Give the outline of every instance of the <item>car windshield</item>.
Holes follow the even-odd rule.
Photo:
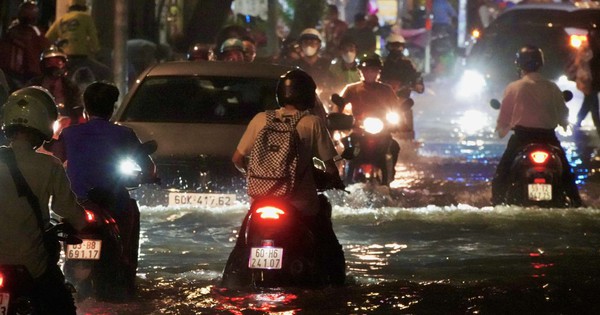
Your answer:
[[[599,17],[598,10],[581,10],[569,13],[564,11],[547,9],[549,10],[539,9],[541,10],[514,10],[500,16],[495,23],[498,28],[510,28],[536,26],[561,27],[578,27],[587,28],[595,23],[599,22]]]
[[[162,77],[148,77],[141,84],[133,96],[121,119],[122,121],[137,122],[201,123],[247,124],[257,113],[265,110],[277,108],[275,93],[277,79],[206,76],[164,76]]]

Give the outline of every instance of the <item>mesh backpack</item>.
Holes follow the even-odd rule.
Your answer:
[[[283,120],[276,117],[275,111],[266,111],[267,122],[265,126],[259,133],[250,154],[250,158],[248,166],[248,195],[254,198],[269,196],[281,197],[291,194],[294,189],[296,180],[299,155],[300,138],[296,128],[297,123],[307,114],[307,111],[300,112]]]

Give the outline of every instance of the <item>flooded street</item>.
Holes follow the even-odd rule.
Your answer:
[[[570,133],[561,138],[576,169],[582,197],[588,207],[576,209],[530,209],[490,205],[490,182],[507,139],[499,140],[493,134],[497,112],[493,111],[483,98],[478,101],[458,101],[444,83],[430,83],[424,95],[415,96],[414,114],[417,138],[421,144],[415,157],[404,150],[391,188],[357,184],[348,187],[349,193],[327,192],[332,204],[334,229],[345,251],[349,284],[345,287],[316,290],[285,289],[262,292],[231,291],[219,287],[221,274],[247,207],[245,196],[238,196],[239,203],[233,207],[210,209],[142,206],[142,238],[140,266],[138,270],[139,294],[134,301],[119,304],[88,300],[78,302],[79,314],[416,314],[518,314],[533,313],[556,314],[591,314],[600,312],[600,222],[600,183],[589,177],[588,150],[598,144],[597,136],[592,136],[582,143]],[[581,103],[580,95],[569,103],[572,116]],[[143,192],[139,190],[140,204],[144,205]]]

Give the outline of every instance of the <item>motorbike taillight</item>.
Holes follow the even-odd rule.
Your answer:
[[[533,162],[537,164],[542,164],[546,162],[549,156],[549,155],[547,152],[543,151],[535,151],[531,153],[530,152],[530,157]]]
[[[4,275],[1,271],[0,274],[0,289],[4,287]]]
[[[285,211],[279,208],[272,206],[265,206],[257,209],[256,209],[255,213],[259,214],[261,219],[279,219],[281,215],[285,215]]]
[[[89,224],[90,223],[96,222],[96,217],[94,213],[90,210],[85,209],[86,216],[86,220]]]

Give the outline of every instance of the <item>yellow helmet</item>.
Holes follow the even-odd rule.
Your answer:
[[[58,116],[58,112],[54,98],[46,89],[38,86],[31,86],[13,92],[8,98],[2,109],[2,131],[10,127],[19,125],[37,130],[43,134],[46,140],[51,140],[53,133],[53,125]]]

